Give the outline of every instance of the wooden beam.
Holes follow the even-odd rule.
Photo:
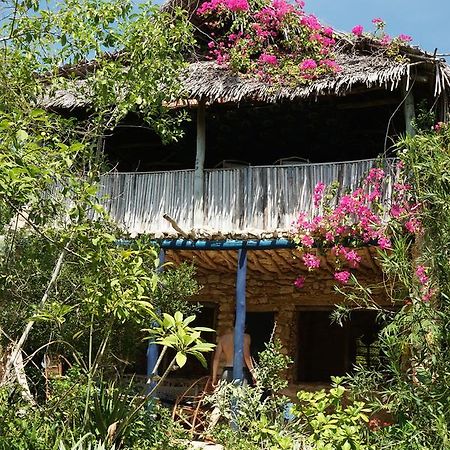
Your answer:
[[[415,131],[412,124],[415,117],[415,108],[414,99],[412,91],[412,85],[407,89],[406,81],[402,86],[403,95],[405,99],[403,106],[405,122],[405,131],[408,136],[415,136]]]
[[[204,196],[204,166],[206,142],[205,102],[201,101],[198,105],[197,114],[197,126],[196,149],[195,171],[194,176],[194,203],[193,226],[196,228],[201,228],[204,223],[203,198]]]

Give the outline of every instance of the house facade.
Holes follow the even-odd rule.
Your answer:
[[[380,326],[372,312],[356,310],[343,328],[330,322],[330,312],[343,300],[334,290],[333,255],[317,252],[322,267],[308,278],[301,290],[293,282],[300,275],[309,273],[291,239],[291,226],[301,211],[312,217],[316,212],[312,201],[315,184],[340,182],[340,194],[358,187],[370,168],[380,165],[393,177],[384,184],[383,201],[388,203],[392,193],[395,171],[393,143],[402,134],[414,132],[411,125],[418,107],[434,108],[439,119],[447,116],[450,70],[443,60],[413,47],[403,46],[400,59],[390,58],[375,41],[364,38],[350,44],[343,38],[335,59],[343,69],[338,73],[292,87],[271,85],[254,78],[233,73],[224,66],[197,56],[181,76],[187,97],[171,106],[185,110],[191,121],[184,124],[185,137],[177,143],[163,146],[158,136],[137,117],[129,117],[103,140],[103,150],[113,169],[102,177],[100,194],[109,213],[131,237],[143,234],[151,235],[164,251],[164,260],[177,264],[189,260],[196,265],[198,281],[203,287],[194,300],[204,305],[198,324],[214,327],[219,336],[236,323],[236,362],[242,359],[242,338],[245,321],[252,338],[252,352],[256,355],[273,334],[295,362],[287,375],[293,384],[327,383],[332,375],[342,375],[351,370],[354,364],[375,364],[377,356],[376,334]],[[383,281],[373,246],[366,246],[357,250],[362,259],[357,274],[360,282],[375,285]],[[70,92],[60,91],[46,105],[56,110],[88,108],[86,102]],[[204,374],[201,368],[192,366],[181,375],[194,378]],[[380,304],[390,306],[381,289],[375,296]],[[169,11],[175,4],[169,2],[165,7]]]

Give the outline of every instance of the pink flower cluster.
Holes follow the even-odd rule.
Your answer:
[[[299,215],[293,226],[293,233],[299,246],[306,249],[315,246],[330,248],[336,257],[336,268],[335,279],[344,284],[348,283],[351,274],[341,267],[358,268],[361,261],[361,257],[355,248],[368,244],[377,245],[382,250],[389,251],[393,246],[388,231],[388,221],[381,218],[380,213],[383,209],[381,202],[383,182],[387,176],[382,168],[373,168],[369,172],[361,187],[348,194],[342,196],[334,208],[325,207],[326,213],[322,216],[316,216],[311,220],[303,213]],[[415,234],[421,233],[423,228],[419,217],[420,205],[415,202],[411,195],[411,187],[408,183],[395,182],[394,187],[394,200],[390,208],[391,219],[403,225],[406,231]],[[320,267],[320,259],[307,252],[302,258],[309,271]],[[313,199],[315,207],[319,205],[327,188],[324,183],[318,183],[314,190]],[[415,274],[424,282],[426,274],[419,271]],[[403,165],[398,163],[397,170],[403,169]]]
[[[247,0],[209,0],[211,1],[206,1],[201,4],[197,10],[197,14],[202,15],[217,10],[228,10],[234,12],[243,11],[247,11],[249,8],[249,4]]]
[[[420,266],[417,266],[415,273],[420,283],[420,284],[424,285],[425,284],[429,281],[429,277],[427,275],[427,269],[422,265],[418,265]]]
[[[380,18],[374,18],[372,21],[376,28],[375,32],[370,34],[373,38],[377,39],[380,44],[384,46],[389,46],[393,43],[402,44],[406,44],[412,42],[412,37],[405,34],[401,34],[394,39],[390,36],[384,32],[386,25],[385,21]],[[361,25],[357,25],[352,28],[351,33],[357,38],[362,37],[364,32],[364,27]]]
[[[304,13],[304,2],[300,0],[292,4],[287,0],[263,0],[259,3],[254,0],[207,0],[197,10],[198,15],[205,16],[208,20],[207,25],[214,31],[218,30],[221,37],[209,44],[210,58],[221,64],[225,64],[236,71],[256,74],[262,81],[286,83],[299,82],[314,79],[323,75],[332,75],[342,70],[333,58],[333,50],[335,42],[333,29],[322,25],[316,16]]]
[[[427,302],[431,299],[436,292],[436,289],[431,288],[431,282],[430,278],[428,274],[428,268],[422,265],[418,265],[416,268],[415,273],[420,285],[420,293],[422,301]]]
[[[299,276],[294,282],[294,286],[299,289],[303,288],[304,286],[305,281],[305,277],[303,276]]]
[[[302,257],[304,263],[308,270],[318,269],[320,266],[320,258],[310,253],[305,253]]]
[[[362,36],[364,31],[364,27],[361,25],[356,25],[352,30],[352,34],[358,37]]]
[[[346,271],[338,271],[340,272],[335,272],[334,277],[334,279],[338,281],[343,284],[347,284],[351,276],[350,272]]]

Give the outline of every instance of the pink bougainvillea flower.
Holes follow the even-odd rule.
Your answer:
[[[294,286],[299,289],[303,288],[304,286],[305,281],[305,277],[303,276],[299,276],[294,282]]]
[[[351,267],[357,267],[358,265],[361,260],[361,258],[355,250],[348,250],[350,251],[345,251],[344,256],[345,258],[349,263]]]
[[[312,247],[314,243],[314,239],[310,236],[308,235],[304,235],[301,239],[302,246],[303,245],[307,247]]]
[[[405,43],[410,42],[412,41],[412,37],[408,35],[402,34],[401,33],[398,37],[398,41],[399,40]]]
[[[422,285],[426,284],[429,280],[429,278],[427,275],[427,269],[425,266],[421,265],[418,265],[416,269],[415,274]]]
[[[302,257],[304,263],[306,267],[310,270],[316,269],[320,267],[320,258],[314,255],[309,253],[305,253]]]
[[[428,302],[435,294],[436,293],[436,289],[427,289],[423,292],[422,296],[422,300],[425,302]]]
[[[410,219],[405,223],[405,228],[412,234],[421,234],[423,229],[421,221],[418,218],[414,217]]]
[[[392,249],[392,245],[391,240],[387,237],[380,237],[378,240],[378,246],[383,250],[385,250]]]
[[[228,8],[229,10],[234,12],[243,11],[247,11],[249,8],[249,4],[247,0],[225,0],[225,4]]]
[[[376,25],[384,24],[385,23],[383,19],[379,18],[374,18],[373,20],[372,18],[372,23]]]
[[[384,35],[380,41],[381,45],[387,46],[391,44],[392,40],[390,36],[386,34],[387,35]]]
[[[320,182],[315,186],[313,195],[314,205],[316,207],[318,207],[323,197],[326,187],[325,183],[321,182]]]
[[[305,59],[300,65],[300,69],[303,70],[313,70],[317,68],[317,64],[315,60],[311,59]]]
[[[347,284],[349,280],[351,275],[350,272],[346,271],[341,271],[339,272],[335,272],[334,277],[334,279],[338,281],[343,284]]]
[[[367,182],[372,183],[378,183],[383,180],[384,176],[385,178],[385,173],[383,169],[377,168],[371,168],[368,175],[366,178]]]
[[[443,128],[444,124],[444,122],[439,122],[433,127],[434,131],[439,132]]]
[[[262,53],[259,58],[259,62],[271,65],[276,65],[278,64],[278,60],[276,56],[274,55],[268,54]]]
[[[363,35],[364,27],[361,25],[356,25],[352,30],[352,34],[358,37]]]
[[[334,61],[330,59],[326,59],[322,61],[321,60],[321,65],[325,66],[331,69],[333,70],[331,71],[337,72],[335,73],[342,71],[342,67],[337,63]]]

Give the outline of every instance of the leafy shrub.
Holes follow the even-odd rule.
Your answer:
[[[369,445],[368,436],[369,431],[366,425],[369,420],[366,414],[370,412],[362,401],[348,401],[346,397],[346,390],[342,385],[341,378],[333,377],[333,386],[328,393],[324,390],[313,392],[301,391],[297,394],[300,404],[294,408],[294,413],[299,419],[299,431],[306,435],[307,442],[311,444],[318,450],[366,450],[375,448]]]

